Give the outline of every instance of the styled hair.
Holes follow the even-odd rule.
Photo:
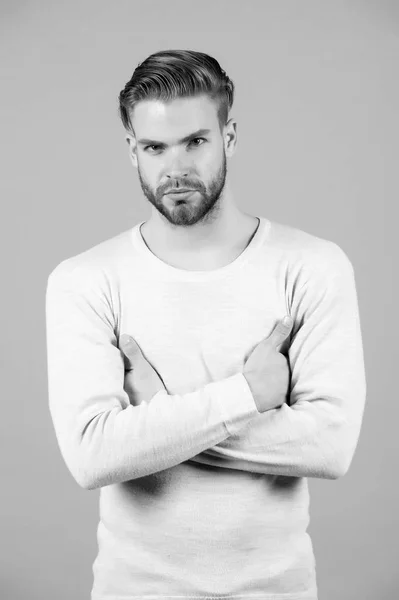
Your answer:
[[[227,75],[216,59],[204,53],[190,50],[164,50],[152,54],[141,63],[139,63],[132,76],[119,95],[119,114],[125,129],[133,131],[130,115],[137,103],[143,100],[159,100],[166,102],[178,98],[191,97],[202,94],[206,94],[217,104],[217,115],[221,132],[227,122],[229,113],[234,101],[234,83]]]

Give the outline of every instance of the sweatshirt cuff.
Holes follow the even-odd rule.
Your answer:
[[[218,405],[224,423],[230,435],[235,434],[257,415],[261,414],[258,410],[252,393],[244,375],[240,372],[222,380],[210,383],[206,385],[207,392]]]

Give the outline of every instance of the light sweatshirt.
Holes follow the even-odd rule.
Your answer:
[[[357,295],[352,264],[338,244],[259,216],[259,227],[241,255],[228,265],[207,271],[177,269],[150,252],[140,232],[141,222],[118,235],[59,263],[47,278],[46,318],[49,406],[61,454],[75,481],[86,490],[100,489],[98,552],[93,565],[92,600],[173,600],[182,599],[277,600],[317,600],[315,557],[309,532],[309,508],[308,477],[335,479],[348,472],[358,440],[367,393]],[[260,414],[242,369],[250,353],[287,313],[295,319],[291,335],[281,350],[288,358],[291,374],[289,399],[280,407]],[[118,345],[121,334],[131,334],[166,386],[148,401],[134,406],[124,388],[124,359]]]

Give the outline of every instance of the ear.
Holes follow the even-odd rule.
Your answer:
[[[225,138],[225,151],[227,157],[231,157],[234,153],[236,148],[237,142],[237,123],[234,119],[230,119],[225,126],[225,130],[224,134]]]
[[[127,133],[125,138],[127,143],[129,147],[129,156],[133,166],[137,168],[138,165],[136,151],[137,153],[137,147],[136,140],[133,134]]]

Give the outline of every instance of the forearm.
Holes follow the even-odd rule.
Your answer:
[[[95,393],[94,380],[91,385],[92,397],[80,397],[78,390],[82,389],[78,378],[72,378],[69,386],[63,381],[52,379],[53,370],[50,366],[50,406],[59,446],[65,462],[76,481],[84,488],[89,490],[146,476],[180,464],[206,449],[223,441],[227,436],[235,433],[258,413],[256,408],[239,377],[235,376],[209,384],[200,390],[180,395],[170,395],[163,391],[158,392],[150,401],[133,406],[125,395],[111,390]]]
[[[189,460],[190,461],[217,467],[234,469],[257,473],[298,477],[312,477],[330,479],[335,479],[346,472],[353,457],[359,434],[360,422],[349,424],[340,410],[325,400],[310,402],[300,402],[291,407],[286,404],[278,408],[260,414],[238,433],[225,439],[213,447],[207,449]]]

